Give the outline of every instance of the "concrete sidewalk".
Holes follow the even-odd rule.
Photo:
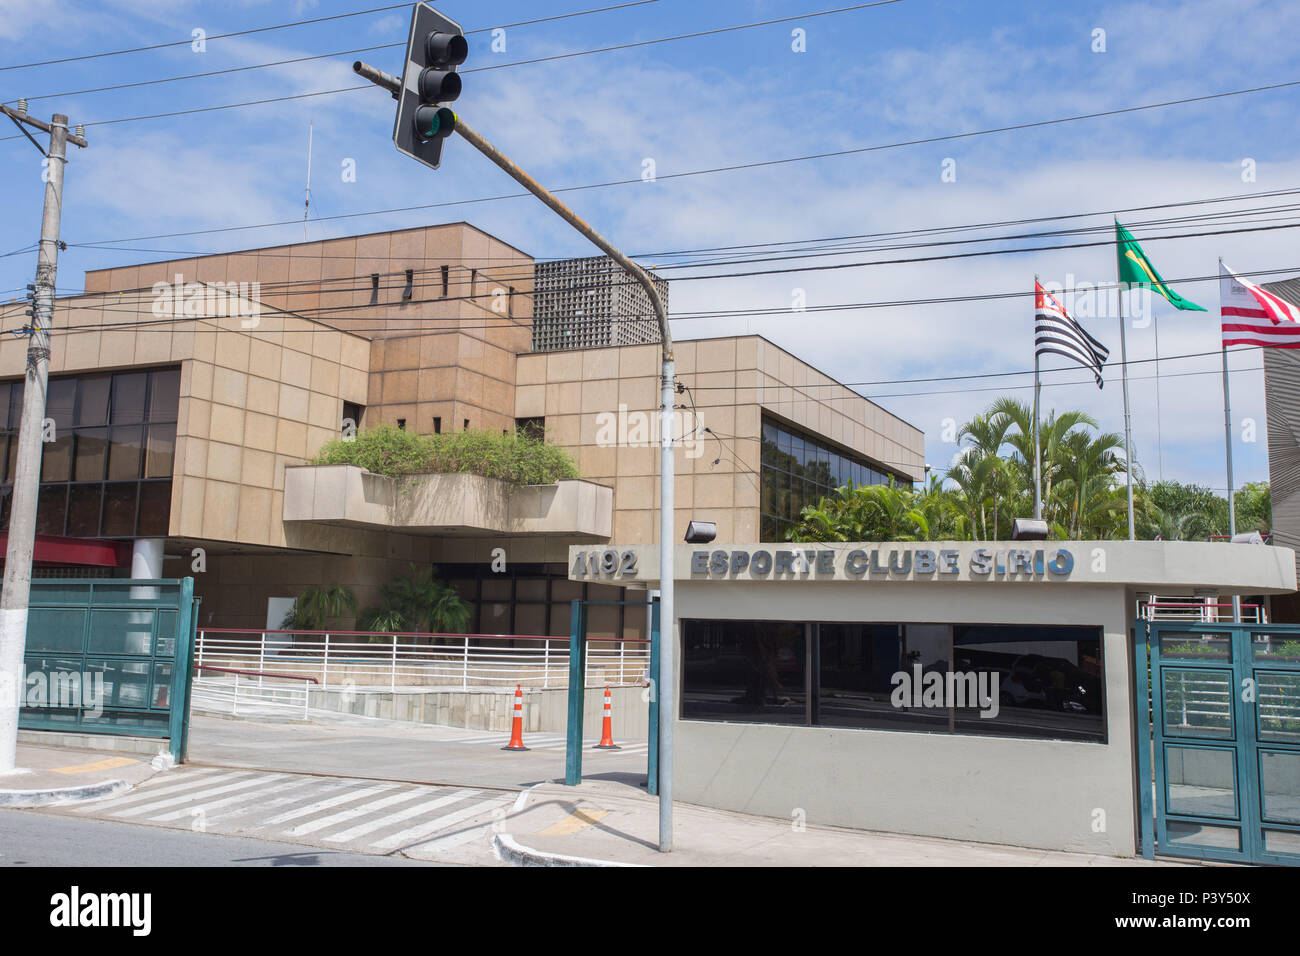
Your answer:
[[[1120,866],[1181,865],[1135,859],[1053,851],[808,825],[798,832],[790,821],[680,804],[674,806],[674,850],[669,854],[658,853],[658,802],[630,780],[588,780],[576,788],[556,783],[542,783],[529,791],[524,806],[508,817],[496,845],[505,860],[524,865],[782,866]]]
[[[17,749],[17,770],[0,774],[0,807],[21,807],[44,806],[99,798],[131,788],[170,764],[170,758],[164,758],[155,765],[154,758],[142,754],[38,745],[19,741]]]

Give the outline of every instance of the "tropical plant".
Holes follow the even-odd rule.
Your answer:
[[[519,484],[549,484],[559,480],[579,477],[577,467],[566,450],[518,431],[502,434],[486,429],[457,431],[434,435],[422,435],[387,425],[382,425],[351,437],[334,439],[322,447],[312,464],[355,464],[377,474],[389,476],[446,473],[469,473]]]
[[[1033,407],[1011,398],[1001,398],[958,430],[960,448],[945,475],[934,475],[922,489],[893,484],[841,489],[802,510],[800,522],[788,533],[793,541],[1004,540],[1010,537],[1013,520],[1033,513],[1035,449]],[[1056,539],[1112,539],[1128,537],[1127,467],[1119,434],[1100,431],[1097,422],[1083,411],[1069,410],[1040,417],[1037,452],[1041,463],[1042,515]],[[1207,488],[1168,481],[1148,485],[1136,462],[1133,467],[1135,529],[1144,538],[1201,540],[1227,532],[1227,502]],[[1252,483],[1236,491],[1237,530],[1267,530],[1271,523],[1268,483]]]
[[[392,579],[381,586],[381,604],[365,610],[358,620],[359,629],[379,632],[464,633],[469,623],[472,607],[461,599],[455,588],[439,579],[435,567],[418,568],[412,562],[409,575]]]
[[[324,630],[328,621],[348,617],[356,613],[357,603],[352,591],[342,585],[332,584],[307,587],[297,596],[279,626],[288,630]]]

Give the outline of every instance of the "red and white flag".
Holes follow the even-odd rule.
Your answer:
[[[1249,345],[1278,348],[1300,348],[1300,306],[1267,291],[1239,276],[1221,262],[1220,287],[1222,333],[1223,345]]]

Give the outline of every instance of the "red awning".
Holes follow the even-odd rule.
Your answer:
[[[131,543],[100,539],[84,539],[47,535],[35,535],[33,563],[41,565],[120,567],[129,565],[131,556]],[[8,534],[0,531],[0,554],[7,550]]]

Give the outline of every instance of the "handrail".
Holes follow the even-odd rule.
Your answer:
[[[280,629],[268,629],[203,627],[198,630],[216,634],[274,634],[338,636],[427,637],[485,640],[529,640],[569,642],[569,635],[549,636],[506,634],[465,634],[421,632],[365,631],[331,630],[315,631]],[[649,638],[587,636],[587,641],[608,642],[650,643]]]
[[[293,679],[312,682],[319,685],[319,679],[312,677],[261,671],[254,671],[226,668],[202,664],[195,664],[195,670],[205,670],[249,676],[268,677],[280,679]]]

